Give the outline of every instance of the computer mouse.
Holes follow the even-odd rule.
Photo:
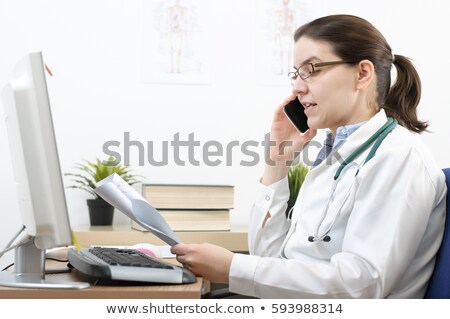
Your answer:
[[[133,245],[128,247],[128,248],[137,250],[145,254],[153,257],[162,258],[162,254],[160,250],[157,246],[147,243],[140,243]]]

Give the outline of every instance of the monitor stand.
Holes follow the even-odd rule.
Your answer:
[[[45,251],[36,247],[34,243],[34,238],[30,238],[32,239],[15,248],[15,260],[14,271],[6,271],[0,272],[0,286],[5,286],[19,288],[34,288],[57,289],[84,289],[90,287],[89,283],[81,282],[67,282],[45,279]]]

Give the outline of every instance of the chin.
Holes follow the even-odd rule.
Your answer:
[[[312,129],[321,129],[328,128],[319,121],[309,118],[308,119],[307,124],[308,122],[308,127]]]

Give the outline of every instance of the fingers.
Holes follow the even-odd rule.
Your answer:
[[[182,255],[177,255],[176,258],[176,260],[186,268],[188,268],[188,263],[187,265],[186,257]]]
[[[176,260],[180,263],[186,268],[186,257],[185,253],[186,249],[186,245],[182,244],[179,244],[172,246],[170,250],[172,254],[175,254],[176,256]]]
[[[181,244],[179,244],[172,246],[170,250],[172,254],[178,255],[185,254],[185,251],[187,247],[185,244],[179,243]]]
[[[231,263],[234,253],[221,247],[210,244],[204,243],[202,244],[179,244],[171,247],[171,252],[175,254],[177,261],[183,265],[187,269],[191,271],[196,275],[201,276],[213,282],[228,283],[229,272],[231,265]]]
[[[279,106],[278,108],[282,108],[287,104],[297,98],[297,96],[293,94],[292,94],[285,98],[285,99]]]
[[[190,245],[188,245],[180,243],[171,247],[171,253],[172,253],[176,255],[176,259],[179,263],[183,265],[183,267],[189,270],[192,270],[188,260],[189,259],[191,258],[189,252],[188,252]]]
[[[291,94],[279,105],[278,106],[275,110],[275,114],[274,116],[276,120],[281,114],[284,114],[284,107],[290,102],[297,98],[297,96],[293,94]]]

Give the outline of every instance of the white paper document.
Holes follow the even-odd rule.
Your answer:
[[[166,243],[171,246],[181,243],[165,220],[156,209],[149,204],[143,197],[117,174],[113,173],[104,179],[96,183],[95,193],[133,220],[146,229],[150,231]]]

